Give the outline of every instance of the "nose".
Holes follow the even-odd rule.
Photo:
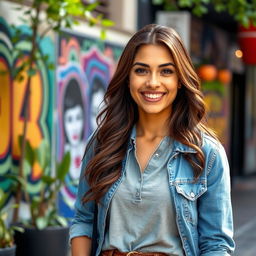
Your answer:
[[[160,81],[158,76],[156,75],[158,74],[152,73],[149,78],[147,82],[147,86],[151,88],[156,88],[160,86]]]

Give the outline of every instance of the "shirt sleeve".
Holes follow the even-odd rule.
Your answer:
[[[200,256],[221,256],[230,255],[234,251],[233,228],[233,221],[230,190],[230,174],[228,160],[223,146],[219,144],[219,145],[211,151],[211,153],[206,162],[207,180],[207,190],[200,198],[198,202],[198,222],[199,242]]]

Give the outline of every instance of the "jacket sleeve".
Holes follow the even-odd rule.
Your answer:
[[[85,203],[82,202],[82,199],[85,193],[89,190],[89,186],[84,176],[84,174],[85,168],[92,156],[92,151],[94,151],[90,148],[84,158],[82,162],[81,168],[81,172],[79,182],[76,200],[75,203],[75,214],[70,227],[69,238],[70,242],[72,238],[80,236],[86,236],[90,238],[92,237],[93,224],[94,212],[94,207],[95,205],[93,201],[92,201]]]
[[[206,161],[207,183],[207,190],[200,198],[198,202],[198,222],[199,244],[200,256],[222,256],[231,255],[234,250],[233,231],[233,221],[230,190],[230,176],[228,160],[223,146],[220,144],[212,150],[209,156],[208,155]]]

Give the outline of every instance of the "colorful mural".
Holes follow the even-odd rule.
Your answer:
[[[12,38],[13,38],[14,30],[4,19],[0,17],[0,68],[1,72],[0,77],[0,166],[0,185],[4,190],[8,190],[10,185],[10,181],[3,178],[3,175],[11,171],[17,171],[18,161],[20,154],[20,149],[18,143],[18,137],[22,134],[24,123],[24,117],[23,110],[25,95],[25,91],[27,84],[27,74],[24,70],[24,80],[20,81],[15,81],[12,76],[14,68],[23,60],[17,57],[17,52],[13,49],[18,47],[27,55],[31,46],[30,41],[23,39],[31,32],[27,26],[20,26],[21,34],[20,39],[14,44]],[[29,116],[27,137],[33,147],[38,146],[43,138],[51,144],[52,137],[53,117],[53,95],[54,73],[47,68],[46,64],[42,59],[38,59],[36,64],[39,71],[32,77],[31,96],[29,106]],[[41,171],[38,167],[34,167],[32,172],[26,174],[28,181],[28,187],[31,194],[35,194],[39,192],[40,188],[40,183]],[[39,42],[40,51],[39,55],[43,55],[48,54],[50,62],[54,62],[54,45],[51,39],[47,37]]]
[[[97,128],[96,117],[103,105],[103,98],[106,88],[115,69],[116,63],[122,51],[122,46],[99,40],[91,37],[74,34],[70,32],[64,32],[60,34],[58,46],[59,50],[57,76],[57,109],[58,113],[57,124],[57,157],[59,161],[63,156],[64,152],[69,151],[71,154],[71,165],[69,173],[66,177],[64,186],[61,191],[59,199],[59,209],[62,215],[69,217],[73,217],[73,207],[75,199],[80,172],[80,166],[84,151],[86,138]]]
[[[205,97],[205,101],[207,109],[207,118],[208,124],[216,133],[219,139],[222,143],[226,150],[227,154],[229,154],[229,119],[227,118],[229,115],[229,96],[228,98],[229,84],[223,84],[219,81],[215,80],[210,82],[203,82],[202,85],[203,92]]]

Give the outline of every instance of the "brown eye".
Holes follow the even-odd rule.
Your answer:
[[[175,72],[171,69],[167,68],[166,68],[162,70],[161,69],[161,73],[164,75],[169,75]]]
[[[147,72],[148,71],[144,68],[137,68],[133,71],[137,74],[146,74]]]

